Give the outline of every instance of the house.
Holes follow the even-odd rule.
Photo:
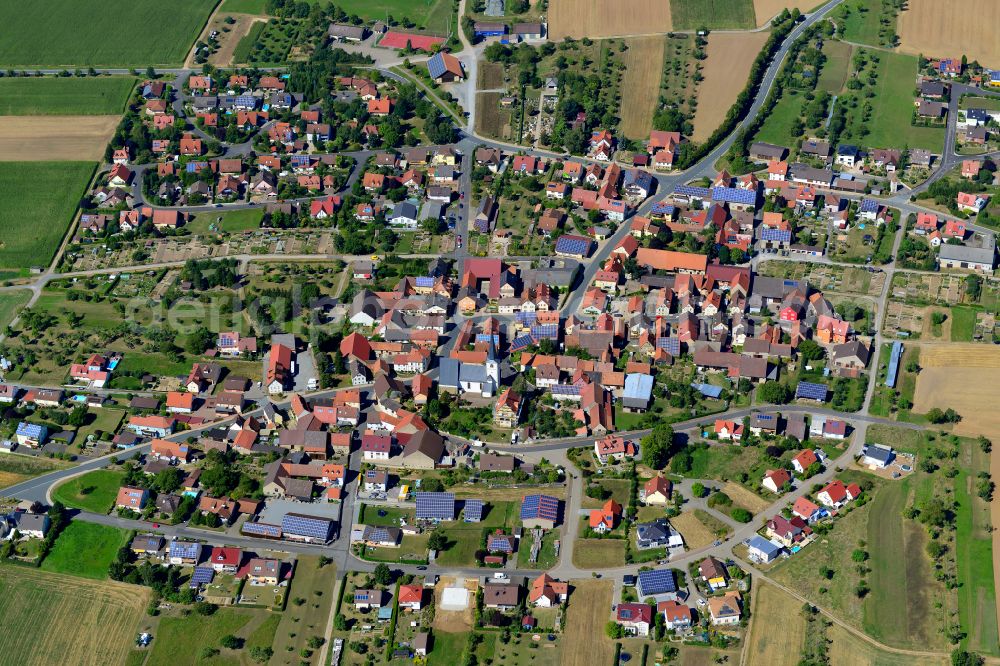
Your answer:
[[[966,244],[957,245],[949,243],[945,243],[940,246],[938,257],[938,264],[942,268],[969,270],[985,273],[992,272],[995,262],[995,240],[993,234],[978,235],[971,241]]]
[[[639,497],[646,505],[666,505],[670,500],[672,492],[672,482],[662,476],[658,475],[648,480],[639,491]]]
[[[673,571],[669,569],[647,569],[639,572],[636,589],[639,598],[645,599],[651,597],[658,601],[675,597],[678,591],[677,580]]]
[[[880,469],[887,467],[895,458],[895,454],[891,447],[878,444],[871,444],[864,447],[862,451],[861,464],[867,466]]]
[[[195,395],[191,393],[187,392],[170,391],[167,395],[166,403],[166,407],[169,412],[176,413],[190,414],[194,408]]]
[[[722,419],[716,419],[714,426],[714,431],[719,440],[740,442],[744,435],[744,425],[735,421]]]
[[[290,383],[293,363],[293,350],[284,344],[273,343],[270,350],[265,381],[269,393],[274,394],[283,393]]]
[[[855,494],[848,491],[848,486],[838,479],[835,479],[817,493],[816,496],[817,501],[824,506],[834,509],[838,509],[857,497],[860,493],[860,488],[854,484],[850,484],[858,490]]]
[[[513,583],[495,582],[491,580],[483,586],[483,603],[486,608],[504,611],[508,611],[512,610],[518,606],[520,595],[520,585]]]
[[[739,623],[741,618],[741,597],[739,592],[735,591],[731,591],[720,597],[709,597],[707,601],[710,620],[713,625],[734,625]]]
[[[624,628],[626,634],[645,637],[649,635],[649,630],[653,623],[653,607],[644,603],[622,603],[617,606],[616,613],[616,622]]]
[[[129,421],[126,427],[138,435],[142,436],[157,437],[166,437],[174,431],[176,420],[172,417],[166,417],[155,415],[147,416],[132,416]]]
[[[528,529],[537,527],[545,529],[552,529],[558,524],[560,516],[560,502],[557,498],[546,495],[535,494],[523,496],[520,512],[520,517],[524,528]]]
[[[638,454],[638,449],[633,441],[609,434],[603,438],[595,441],[594,446],[594,455],[601,464],[606,464],[612,460],[619,461],[634,457]]]
[[[249,584],[275,586],[280,583],[281,562],[275,559],[253,558],[248,563],[246,567],[246,579]]]
[[[116,498],[115,505],[115,509],[127,509],[135,511],[141,511],[146,505],[149,499],[149,491],[143,488],[125,486],[120,488]]]
[[[420,656],[426,656],[430,650],[431,644],[431,635],[429,631],[419,631],[413,640],[412,645],[415,653]]]
[[[759,535],[753,535],[747,542],[748,554],[748,558],[752,561],[760,563],[769,563],[773,561],[781,554],[782,547],[766,539]]]
[[[777,469],[775,470],[768,470],[765,474],[761,485],[775,494],[779,494],[783,489],[785,485],[791,481],[791,476],[786,469]]]
[[[811,466],[818,463],[818,459],[813,451],[809,449],[805,449],[792,458],[791,462],[795,471],[800,474],[805,474],[807,469]]]
[[[792,510],[793,515],[800,518],[810,525],[828,515],[826,511],[805,497],[800,497],[793,503]]]
[[[46,425],[30,423],[26,421],[22,421],[18,425],[15,432],[15,439],[18,444],[35,448],[39,447],[45,444],[48,436],[48,429]]]
[[[516,545],[516,538],[511,535],[492,533],[487,535],[486,550],[491,553],[503,553],[508,555],[514,552]]]
[[[507,388],[500,395],[494,404],[493,413],[493,419],[496,424],[502,427],[509,428],[516,427],[519,423],[523,402],[520,395]]]
[[[689,607],[674,600],[669,600],[657,603],[657,612],[664,615],[665,626],[667,630],[682,631],[689,629],[693,623],[693,610]]]
[[[424,593],[424,589],[422,585],[414,584],[400,586],[398,594],[398,604],[399,608],[416,611],[421,610]]]
[[[178,442],[157,438],[152,440],[150,454],[159,459],[173,462],[178,461],[186,463],[190,460],[190,448],[186,442]]]
[[[788,149],[782,146],[761,142],[753,142],[749,149],[749,154],[751,159],[758,162],[781,161],[787,157],[788,153]]]
[[[538,607],[554,607],[566,602],[568,597],[569,587],[568,583],[555,580],[547,574],[543,573],[542,575],[532,581],[528,596],[528,601]]]
[[[374,589],[355,589],[353,597],[353,602],[357,610],[367,610],[373,608],[382,608],[389,600],[389,595],[382,590]]]
[[[225,547],[213,547],[210,553],[208,563],[216,572],[235,573],[239,568],[243,558],[243,553],[239,548]]]
[[[199,543],[175,540],[170,540],[168,548],[168,560],[170,564],[179,565],[195,565],[200,562],[203,545]]]
[[[636,524],[636,545],[639,550],[654,548],[683,548],[683,538],[669,523],[664,517],[649,522]]]
[[[968,212],[979,213],[985,207],[990,197],[986,194],[982,194],[959,192],[956,198],[956,202],[960,210]]]
[[[728,572],[724,564],[714,557],[710,556],[703,560],[699,564],[699,573],[701,578],[708,586],[713,591],[725,588],[728,584]]]

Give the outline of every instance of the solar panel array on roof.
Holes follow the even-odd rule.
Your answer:
[[[872,212],[872,213],[877,212],[878,208],[878,202],[872,199],[868,199],[866,198],[861,201],[859,208],[859,212],[863,213]]]
[[[245,522],[242,527],[242,533],[272,538],[281,538],[282,534],[280,526],[272,524],[255,522]]]
[[[470,499],[464,501],[464,522],[474,522],[479,523],[482,519],[482,513],[484,504],[482,500],[474,499]]]
[[[534,312],[519,312],[515,314],[516,319],[520,324],[525,325],[530,325],[534,323],[537,319],[537,314]]]
[[[683,197],[708,198],[711,193],[708,188],[684,185],[679,185],[674,191],[674,195]]]
[[[903,347],[902,342],[895,341],[892,346],[885,384],[887,387],[894,388],[897,379],[899,362],[901,358]]]
[[[419,276],[415,278],[415,284],[417,287],[428,288],[433,287],[434,283],[434,278],[427,276]]]
[[[823,384],[802,381],[797,385],[795,397],[821,401],[825,401],[827,395],[828,387]]]
[[[651,210],[652,214],[659,215],[673,215],[675,208],[673,205],[663,202],[658,202],[653,205]]]
[[[660,337],[656,339],[656,347],[660,349],[664,349],[665,351],[673,356],[680,356],[680,340],[676,337]]]
[[[718,201],[750,205],[756,202],[757,195],[756,191],[736,188],[731,188],[719,186],[712,189],[712,197],[713,201]]]
[[[377,542],[384,542],[392,540],[386,527],[382,526],[371,526],[368,534],[365,535],[366,540]]]
[[[282,517],[282,531],[287,534],[317,539],[328,541],[334,524],[331,520],[320,517],[289,513]]]
[[[442,53],[436,53],[428,62],[428,68],[431,78],[436,79],[443,75],[447,70]]]
[[[499,346],[499,335],[481,333],[477,333],[475,337],[475,343],[484,342],[492,342],[495,346]]]
[[[759,413],[755,415],[756,419],[761,422],[768,421],[768,422],[774,420],[776,417],[772,414]]]
[[[677,591],[676,579],[672,570],[668,569],[658,569],[654,570],[640,571],[638,577],[638,589],[640,598],[644,598],[650,596],[673,593]]]
[[[537,324],[531,326],[531,334],[534,339],[550,339],[557,340],[559,336],[559,326],[556,324]]]
[[[791,238],[791,231],[786,229],[762,228],[760,235],[761,240],[772,242],[790,242]]]
[[[199,566],[194,568],[190,581],[192,586],[211,583],[214,578],[214,570],[210,567],[203,567]]]
[[[416,492],[416,519],[439,520],[453,520],[455,516],[455,497],[453,493],[445,492]]]
[[[552,394],[557,396],[561,395],[566,396],[578,396],[580,393],[580,387],[575,385],[555,384],[548,387]]]
[[[533,337],[530,335],[523,335],[515,338],[510,345],[511,351],[519,351],[525,349],[534,343]]]
[[[544,495],[527,495],[522,499],[521,514],[521,520],[541,518],[554,521],[558,521],[559,511],[559,500],[555,497]]]
[[[252,95],[241,95],[236,97],[235,101],[235,105],[242,107],[251,108],[255,108],[257,104],[257,98]]]
[[[563,235],[557,241],[555,247],[556,253],[574,254],[584,256],[588,254],[591,246],[590,239],[577,236]]]
[[[169,556],[172,558],[183,558],[187,559],[196,558],[200,555],[201,549],[201,544],[194,542],[171,541],[169,548]]]

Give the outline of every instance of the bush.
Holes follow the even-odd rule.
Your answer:
[[[742,523],[749,523],[753,518],[753,514],[749,511],[745,509],[741,508],[736,508],[731,511],[730,516],[735,520]]]

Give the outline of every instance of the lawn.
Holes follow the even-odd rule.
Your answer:
[[[117,528],[74,520],[61,533],[51,551],[43,562],[41,568],[46,571],[76,575],[81,577],[102,580],[107,577],[108,567],[115,557],[118,550],[128,542],[128,532]]]
[[[1000,111],[1000,97],[991,96],[987,97],[968,95],[963,95],[960,101],[960,109],[979,108],[994,111]]]
[[[17,566],[0,565],[0,617],[4,618],[5,631],[0,634],[0,665],[34,666],[73,663],[95,666],[103,664],[120,664],[125,662],[135,636],[135,628],[142,616],[149,594],[148,588],[105,581],[99,582]]]
[[[0,79],[0,115],[121,115],[136,81],[133,77],[112,76],[108,77],[67,78],[63,77],[25,77],[13,78],[7,77]]]
[[[0,293],[0,328],[6,328],[25,304],[31,299],[31,290],[23,289],[25,290],[18,290],[8,291]]]
[[[754,140],[789,146],[794,140],[792,133],[792,124],[801,116],[805,98],[799,94],[791,94],[795,91],[789,90],[779,100],[772,111],[767,117]]]
[[[917,127],[910,125],[914,107],[913,98],[914,81],[918,70],[918,57],[901,54],[878,51],[880,59],[877,70],[878,77],[875,97],[871,99],[873,110],[871,119],[867,124],[870,133],[864,137],[864,145],[874,148],[923,148],[940,153],[944,139],[944,128]]]
[[[824,43],[823,50],[827,58],[822,68],[817,84],[818,88],[836,96],[842,90],[849,70],[852,48],[849,44],[836,40],[829,40]]]
[[[118,409],[106,407],[88,409],[88,415],[85,424],[77,430],[77,437],[76,442],[81,444],[85,442],[88,436],[92,434],[99,440],[101,434],[114,434],[126,413],[124,409]]]
[[[626,544],[623,539],[577,539],[573,546],[572,562],[574,566],[584,569],[600,569],[624,566],[625,548]]]
[[[65,468],[71,465],[57,460],[17,454],[18,453],[8,453],[0,457],[0,488],[11,486],[32,477]]]
[[[366,525],[377,526],[389,526],[400,527],[400,518],[405,518],[408,524],[413,524],[415,511],[411,508],[395,508],[387,506],[381,506],[362,504],[359,516],[359,522]]]
[[[671,0],[670,5],[672,22],[674,30],[695,30],[703,28],[716,29],[752,29],[756,27],[756,19],[752,0]]]
[[[483,526],[475,524],[453,523],[447,527],[440,528],[447,539],[447,546],[445,550],[438,552],[435,563],[441,566],[475,566],[475,553],[480,547],[482,542]]]
[[[0,162],[0,182],[5,184],[0,190],[0,271],[26,269],[35,266],[48,266],[59,247],[94,171],[95,164],[79,162]],[[18,11],[11,14],[12,19],[24,12]],[[40,7],[45,5],[31,5],[23,9]]]
[[[193,234],[224,233],[236,233],[255,230],[259,228],[264,212],[258,208],[241,209],[219,213],[203,213],[196,215],[194,219],[186,225],[189,231]]]
[[[298,653],[307,648],[307,642],[314,636],[323,637],[332,605],[335,603],[334,589],[337,579],[335,568],[332,564],[319,567],[319,556],[302,556],[297,560],[295,573],[288,592],[290,600],[281,618],[274,644],[275,656]],[[299,604],[298,599],[304,599],[305,603]]]
[[[978,310],[976,308],[956,306],[951,308],[951,316],[952,320],[951,331],[951,340],[955,342],[972,342],[975,329],[976,318]]]
[[[264,14],[265,12],[266,0],[224,0],[221,11],[231,13]]]
[[[404,18],[410,19],[419,28],[423,28],[435,33],[447,35],[453,5],[447,0],[340,0],[336,5],[349,15],[356,15],[366,20],[385,20],[387,13],[401,23],[405,23]]]
[[[526,569],[549,570],[558,564],[555,547],[555,543],[560,537],[558,530],[548,530],[544,532],[541,549],[535,562],[530,562],[531,547],[534,541],[530,530],[524,530],[523,535],[518,547],[517,562],[518,568]]]
[[[191,367],[191,361],[172,361],[162,354],[156,353],[129,352],[125,355],[120,364],[120,368],[124,371],[138,371],[160,376],[178,376],[187,375]]]
[[[53,499],[60,501],[68,507],[77,508],[96,513],[105,514],[110,510],[117,496],[124,475],[120,472],[102,469],[92,471],[69,480],[57,486],[52,492]]]
[[[248,631],[255,616],[266,617],[266,611],[253,611],[223,607],[208,617],[193,613],[186,616],[173,616],[161,618],[146,666],[173,666],[179,663],[190,664],[200,663],[223,664],[241,664],[240,653],[221,648],[220,639],[229,633],[246,639],[249,635]],[[201,653],[207,648],[218,648],[222,653],[209,660],[201,659]]]
[[[848,11],[847,18],[843,19],[844,31],[843,36],[846,41],[876,46],[880,45],[879,31],[881,12],[881,0],[854,0],[843,5]]]
[[[181,64],[216,3],[204,0],[176,0],[166,3],[149,0],[54,0],[40,3],[26,3],[15,0],[0,0],[0,9],[5,18],[5,39],[0,42],[0,65],[22,67],[36,66],[59,67],[137,66]]]

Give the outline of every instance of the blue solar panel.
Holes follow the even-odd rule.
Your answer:
[[[257,98],[251,95],[241,95],[236,97],[235,105],[242,107],[251,108],[256,108],[257,102]]]
[[[895,341],[892,346],[889,364],[885,384],[887,387],[894,388],[897,380],[899,362],[903,351],[903,346],[901,342]]]
[[[712,189],[712,197],[713,201],[719,201],[742,204],[755,204],[757,196],[757,191],[723,187],[719,186]]]
[[[443,492],[417,492],[415,497],[416,499],[416,519],[441,520],[453,520],[455,516],[455,497],[453,493]]]
[[[879,207],[878,202],[872,199],[863,199],[860,204],[859,209],[860,213],[866,213],[870,212],[873,213],[877,212]]]
[[[428,68],[430,76],[435,79],[439,77],[447,71],[442,54],[437,52],[428,62]]]
[[[559,516],[559,499],[545,495],[528,495],[523,498],[520,515],[522,520],[539,519],[544,519],[557,521]]]
[[[535,339],[530,335],[523,335],[515,338],[510,345],[511,351],[519,351],[525,349],[533,344]]]
[[[537,318],[537,314],[534,312],[519,312],[515,314],[515,316],[517,321],[524,326],[528,326],[533,325]]]
[[[281,538],[282,534],[280,526],[272,524],[255,522],[245,522],[242,528],[242,533],[249,534],[271,538]]]
[[[592,243],[590,239],[578,236],[568,235],[563,235],[557,241],[555,247],[555,252],[585,256],[589,254]]]
[[[652,214],[670,217],[674,214],[675,208],[673,205],[663,202],[658,202],[653,205],[651,210]]]
[[[575,385],[556,384],[549,387],[549,389],[553,395],[574,396],[580,396],[580,387]]]
[[[308,516],[301,514],[289,513],[282,517],[282,531],[286,534],[290,534],[305,537],[320,539],[324,541],[329,540],[333,524],[331,520],[324,518],[313,516]]]
[[[465,522],[479,522],[482,520],[483,500],[471,499],[464,502],[464,518]]]
[[[550,339],[557,340],[559,336],[559,326],[556,324],[544,324],[540,325],[535,325],[531,326],[531,336],[535,339]]]
[[[195,567],[190,581],[193,584],[204,584],[211,583],[214,578],[214,570],[209,567]]]
[[[475,342],[492,342],[495,346],[499,346],[499,335],[491,334],[477,333],[475,338]]]
[[[796,398],[800,398],[811,399],[825,402],[828,389],[827,385],[808,382],[799,382],[796,391]]]
[[[675,337],[661,337],[656,339],[656,347],[660,349],[664,349],[665,351],[673,356],[680,356],[680,340]]]
[[[791,238],[791,230],[768,228],[762,228],[760,236],[761,240],[772,242],[790,242]]]
[[[638,577],[638,589],[640,598],[644,598],[650,596],[673,593],[677,591],[676,580],[673,571],[666,569],[640,571]]]
[[[433,287],[434,283],[434,277],[419,276],[415,278],[415,286],[423,288],[429,288]]]
[[[711,193],[708,188],[683,185],[681,185],[674,190],[674,194],[678,196],[697,198],[701,198],[704,199],[709,197]]]
[[[189,542],[171,541],[169,548],[169,555],[172,559],[173,557],[188,559],[196,558],[200,555],[201,546],[199,543]]]
[[[496,535],[492,534],[488,536],[487,550],[493,552],[497,551],[508,553],[514,551],[510,540],[506,535]]]

